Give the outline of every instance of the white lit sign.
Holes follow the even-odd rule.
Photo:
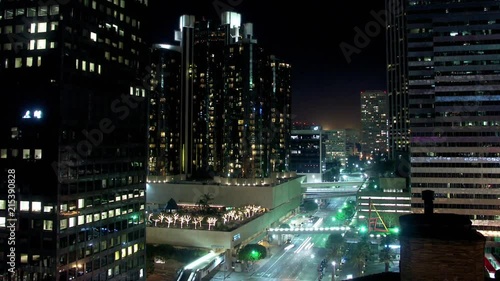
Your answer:
[[[41,119],[42,117],[42,111],[40,110],[35,110],[32,112],[29,110],[27,110],[22,118],[25,119],[32,119],[30,118]]]

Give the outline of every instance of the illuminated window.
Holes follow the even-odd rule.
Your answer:
[[[42,206],[41,202],[34,202],[36,201],[32,202],[32,206],[31,208],[32,212],[41,212],[42,210]]]
[[[5,10],[5,19],[12,19],[14,15],[14,10],[8,9],[10,10]]]
[[[49,213],[53,211],[53,206],[47,205],[45,206],[44,207],[44,211],[45,213]]]
[[[35,149],[35,159],[41,159],[42,157],[42,150],[40,149]]]
[[[7,207],[7,201],[5,200],[0,200],[0,210],[5,210]]]
[[[47,23],[45,22],[40,22],[42,23],[38,23],[37,31],[38,33],[42,33],[47,32]]]
[[[95,72],[95,64],[93,63],[89,63],[89,71],[91,72]]]
[[[6,159],[7,157],[7,149],[0,149],[0,158],[2,159]]]
[[[52,31],[56,30],[58,26],[58,22],[51,22],[50,25],[50,30]]]
[[[91,32],[90,35],[91,40],[97,42],[97,34],[95,32]]]
[[[22,65],[22,58],[15,58],[15,65],[14,63],[15,68],[19,68],[22,67],[23,63]]]
[[[116,208],[118,209],[115,209],[115,212],[117,216],[121,215],[121,211],[120,208]]]
[[[16,9],[16,16],[20,16],[25,14],[25,12],[24,8],[18,8],[20,9]]]
[[[29,46],[28,48],[29,50],[33,50],[35,49],[35,45],[36,41],[34,40],[30,40]]]
[[[38,12],[38,16],[47,16],[48,12],[48,7],[46,6],[40,6]]]
[[[46,39],[40,39],[38,40],[37,41],[37,48],[38,50],[45,49],[46,49]]]
[[[28,261],[28,254],[21,254],[20,257],[20,262],[23,263],[27,263]]]
[[[103,220],[107,218],[107,212],[101,212],[101,217]]]
[[[60,229],[62,230],[67,229],[68,225],[68,223],[67,219],[64,219],[60,220]]]
[[[6,226],[6,217],[0,217],[0,228],[5,228]]]
[[[55,15],[59,14],[59,5],[54,5],[50,6],[50,15]]]
[[[73,217],[69,218],[69,227],[74,227],[76,224],[76,217]]]
[[[77,221],[78,225],[81,225],[85,223],[84,216],[85,215],[82,215],[78,216],[78,223]]]
[[[100,214],[99,213],[95,213],[93,217],[94,219],[94,221],[99,221],[100,219]]]
[[[115,217],[114,216],[114,210],[109,210],[108,213],[109,218]]]
[[[120,259],[120,252],[119,251],[115,251],[115,261]]]
[[[91,223],[92,221],[92,215],[90,214],[88,215],[86,215],[86,221],[87,223]]]
[[[82,71],[86,71],[87,70],[87,66],[86,63],[87,65],[86,61],[82,61]]]
[[[30,149],[23,149],[23,159],[29,159],[30,157]]]
[[[33,57],[27,57],[26,60],[26,66],[28,67],[32,67],[33,65]]]
[[[29,211],[29,201],[21,201],[20,204],[20,211]]]
[[[37,24],[36,23],[32,23],[31,22],[30,27],[28,31],[30,33],[36,33],[36,28]]]

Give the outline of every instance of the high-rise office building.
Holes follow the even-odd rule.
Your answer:
[[[408,73],[406,55],[407,42],[406,37],[406,21],[405,8],[407,0],[386,0],[386,49],[387,71],[388,118],[388,144],[389,158],[395,160],[399,163],[401,158],[407,159],[409,147],[409,126],[408,103]]]
[[[289,142],[291,130],[291,65],[268,53],[254,38],[252,23],[241,24],[241,14],[233,12],[223,12],[219,22],[208,20],[197,21],[193,15],[183,15],[180,19],[180,30],[176,32],[176,40],[180,42],[181,55],[180,96],[180,119],[179,172],[185,179],[203,177],[217,174],[223,177],[251,178],[268,177],[274,172],[288,171],[289,153]],[[168,175],[175,175],[176,170],[172,170]],[[150,159],[155,159],[157,155],[150,155]]]
[[[500,95],[499,91],[500,77],[500,63],[498,56],[500,41],[497,35],[500,31],[499,1],[408,1],[407,18],[409,93],[411,136],[411,176],[412,212],[422,212],[424,207],[420,197],[423,190],[429,189],[435,192],[434,206],[437,213],[453,213],[469,216],[474,226],[491,240],[500,238],[500,171],[498,164],[500,160],[500,134],[498,128],[500,124]]]
[[[145,229],[143,209],[145,205],[147,113],[146,91],[143,79],[145,67],[139,56],[146,54],[147,46],[142,28],[147,12],[147,1],[124,1],[87,0],[83,1],[1,1],[0,6],[0,77],[4,107],[1,111],[0,136],[0,167],[4,177],[0,182],[0,261],[0,272],[6,280],[145,280]]]
[[[290,170],[302,175],[307,175],[307,182],[321,182],[324,173],[326,169],[326,159],[325,148],[326,136],[321,126],[315,125],[302,124],[294,123],[290,142],[291,148]]]
[[[377,155],[387,153],[387,95],[385,91],[370,90],[361,92],[361,122],[362,128],[361,145],[361,149],[363,153],[363,156]]]
[[[150,76],[147,78],[151,80],[150,87],[149,122],[148,126],[149,130],[149,161],[149,171],[148,175],[155,176],[163,176],[180,174],[180,154],[181,150],[180,143],[180,63],[181,52],[180,47],[166,44],[154,44],[152,50],[151,55]]]
[[[326,135],[325,144],[325,162],[330,163],[337,161],[339,162],[341,166],[345,166],[347,159],[347,149],[346,130],[325,130],[324,133]]]
[[[345,129],[346,139],[346,148],[347,156],[359,155],[360,153],[361,147],[360,143],[361,137],[361,130],[357,129],[347,128],[349,129]]]

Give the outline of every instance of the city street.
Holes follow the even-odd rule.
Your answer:
[[[270,249],[271,256],[255,264],[254,267],[247,272],[240,272],[226,273],[225,280],[260,280],[264,281],[285,280],[293,280],[304,281],[319,280],[320,275],[318,269],[321,261],[327,254],[324,244],[329,235],[327,234],[302,234],[297,236],[289,235],[285,235],[281,241],[285,241],[291,237],[291,244],[277,245],[277,239],[275,238]],[[335,226],[343,223],[332,219],[345,202],[356,199],[353,197],[340,197],[336,198],[327,199],[322,208],[312,213],[302,214],[298,214],[290,219],[287,223],[291,225],[300,225],[302,222],[304,227],[319,226]],[[335,280],[347,280],[356,276],[357,269],[349,260],[344,264],[335,266],[336,272],[336,276]],[[376,257],[378,253],[376,253],[374,258],[369,261],[364,269],[364,275],[368,275],[385,271],[384,263],[379,262]],[[331,275],[333,271],[333,265],[329,262],[325,267],[322,280],[331,280]],[[398,263],[394,261],[389,270],[395,272],[399,271]],[[220,280],[225,278],[221,271],[213,280]],[[317,218],[312,222],[308,221],[311,215]]]

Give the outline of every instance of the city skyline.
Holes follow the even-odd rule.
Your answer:
[[[178,29],[180,15],[191,14],[197,17],[217,20],[219,13],[225,10],[232,10],[242,14],[242,22],[250,22],[254,24],[255,37],[264,48],[292,65],[292,115],[293,121],[315,123],[327,129],[361,128],[360,92],[367,90],[386,90],[385,57],[385,28],[382,24],[384,17],[384,1],[371,1],[360,7],[352,3],[334,3],[331,8],[322,3],[311,5],[301,3],[295,4],[276,1],[271,4],[260,1],[227,1],[219,0],[200,3],[192,1],[175,1],[171,3],[151,2],[153,23],[151,27],[152,43],[174,43],[174,31]],[[353,16],[348,19],[331,16],[336,10]],[[360,44],[359,29],[364,34],[368,28],[368,41]],[[295,5],[295,10],[288,9]]]

